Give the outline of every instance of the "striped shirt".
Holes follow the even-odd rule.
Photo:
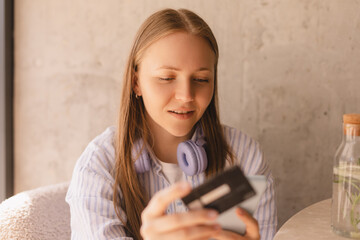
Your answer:
[[[109,127],[101,134],[94,139],[87,147],[76,163],[71,182],[66,197],[66,201],[70,205],[71,219],[71,239],[114,239],[129,240],[133,238],[127,236],[122,223],[115,213],[115,209],[113,203],[113,188],[115,180],[115,152],[114,143],[115,127]],[[259,224],[261,240],[267,240],[272,239],[276,231],[277,223],[277,217],[274,192],[274,185],[272,175],[267,163],[264,159],[262,152],[257,142],[245,134],[233,128],[227,126],[223,126],[225,137],[233,151],[235,158],[236,164],[238,164],[246,175],[265,175],[267,178],[267,189],[261,198],[257,209],[254,214]],[[144,173],[138,174],[138,179],[147,192],[151,197],[160,190],[170,186],[170,184],[163,174],[160,162],[151,160],[151,167],[150,171]],[[188,176],[184,174],[183,178],[195,187],[202,183],[205,179],[205,174],[201,173],[200,175]],[[168,206],[167,213],[173,213],[179,211],[179,209],[185,209],[181,200],[177,200]],[[126,217],[122,211],[122,218]]]

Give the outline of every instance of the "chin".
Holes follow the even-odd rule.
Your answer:
[[[167,131],[172,135],[176,137],[184,137],[191,133],[192,130],[194,126],[191,126],[187,127],[176,127],[168,128]],[[190,136],[189,136],[190,138],[192,137]]]

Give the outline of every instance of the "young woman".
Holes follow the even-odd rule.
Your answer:
[[[219,53],[215,37],[207,24],[198,16],[192,12],[184,9],[178,10],[166,9],[155,13],[147,19],[139,29],[130,54],[124,76],[118,126],[109,128],[90,143],[76,164],[66,200],[70,204],[72,239],[261,239],[272,239],[275,232],[277,221],[274,199],[273,179],[257,142],[235,129],[219,124],[217,100],[217,65]],[[238,164],[247,175],[261,174],[266,176],[268,181],[267,189],[253,217],[240,208],[237,212],[238,216],[246,225],[246,232],[244,236],[223,230],[216,222],[218,212],[208,209],[188,211],[179,199],[189,193],[192,187],[199,185],[207,178],[234,164]],[[189,157],[186,162],[182,162],[184,154]]]

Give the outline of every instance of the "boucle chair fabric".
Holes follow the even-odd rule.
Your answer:
[[[19,239],[31,239],[38,240],[49,239],[53,240],[60,239],[70,239],[70,209],[68,205],[65,201],[65,197],[69,184],[70,183],[62,183],[60,184],[52,185],[22,192],[11,197],[0,204],[0,240]]]

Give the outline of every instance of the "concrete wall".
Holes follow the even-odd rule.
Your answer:
[[[223,122],[243,130],[260,141],[273,170],[276,181],[278,214],[280,225],[296,212],[313,203],[331,196],[332,166],[334,152],[341,139],[341,118],[343,113],[359,112],[360,64],[360,1],[352,0],[222,0],[218,0],[177,1],[61,0],[20,0],[15,3],[15,180],[16,192],[44,185],[70,180],[73,166],[87,143],[107,126],[115,122],[123,69],[132,39],[141,22],[154,11],[165,7],[188,8],[196,12],[208,22],[217,37],[220,46],[219,83],[221,117]]]

